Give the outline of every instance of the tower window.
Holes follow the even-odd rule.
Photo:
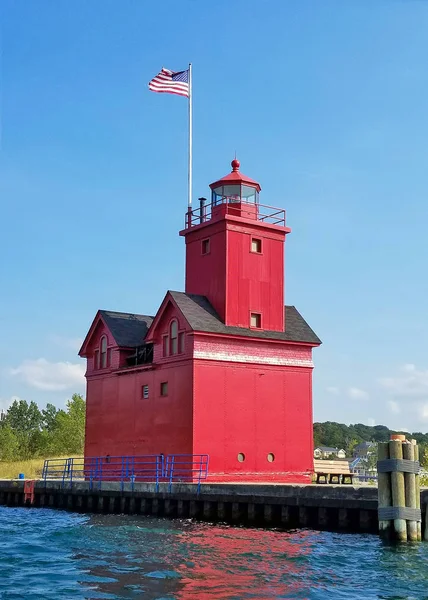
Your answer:
[[[94,353],[94,368],[95,370],[99,369],[99,351],[97,348]]]
[[[208,254],[210,251],[210,239],[203,239],[201,245],[201,251],[202,255]]]
[[[252,328],[256,328],[260,329],[261,327],[261,314],[259,313],[251,313],[250,320],[250,327]]]
[[[101,337],[100,347],[101,367],[103,369],[107,367],[107,340],[106,336]]]
[[[262,253],[262,240],[257,238],[252,238],[251,241],[251,252],[256,253]]]
[[[163,397],[168,396],[168,382],[162,382],[160,385],[160,395]]]
[[[143,385],[142,388],[142,398],[144,399],[148,399],[149,397],[149,386],[147,385]]]
[[[178,353],[178,324],[177,320],[173,320],[171,323],[170,328],[170,355],[174,355]]]

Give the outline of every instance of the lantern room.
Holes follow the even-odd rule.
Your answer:
[[[239,172],[240,163],[236,158],[231,162],[232,172],[226,176],[210,185],[212,192],[212,197],[211,201],[213,206],[220,204],[234,204],[243,202],[256,205],[259,201],[259,193],[261,189],[259,183],[247,177]]]
[[[210,185],[211,191],[211,208],[213,216],[218,216],[225,213],[248,218],[257,218],[258,213],[259,195],[261,189],[260,184],[239,172],[240,163],[236,158],[231,162],[232,172]]]

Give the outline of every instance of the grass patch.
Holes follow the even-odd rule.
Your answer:
[[[19,474],[23,473],[26,479],[37,479],[41,478],[45,458],[36,458],[31,460],[22,461],[6,462],[0,461],[0,479],[17,479]],[[63,457],[54,457],[57,458],[65,458]]]

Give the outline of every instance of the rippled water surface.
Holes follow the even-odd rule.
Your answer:
[[[0,599],[140,598],[161,600],[184,599],[282,599],[287,598],[310,599],[368,599],[399,600],[428,599],[428,544],[400,547],[384,546],[376,536],[321,533],[307,530],[286,532],[233,528],[188,522],[125,516],[85,516],[50,510],[0,508]]]

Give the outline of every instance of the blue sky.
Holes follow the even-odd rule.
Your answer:
[[[244,0],[137,2],[132,1],[16,2],[4,0],[1,6],[0,273],[0,406],[6,407],[13,396],[61,405],[75,391],[83,391],[83,363],[75,354],[98,308],[154,314],[167,289],[184,289],[184,244],[178,234],[186,207],[186,99],[148,92],[147,83],[163,65],[176,71],[194,64],[194,197],[207,194],[208,183],[227,173],[236,149],[243,172],[261,182],[263,203],[285,208],[292,233],[286,240],[286,302],[296,306],[325,343],[314,352],[314,418],[385,425],[428,431],[427,295],[427,106],[428,2],[413,0]]]

